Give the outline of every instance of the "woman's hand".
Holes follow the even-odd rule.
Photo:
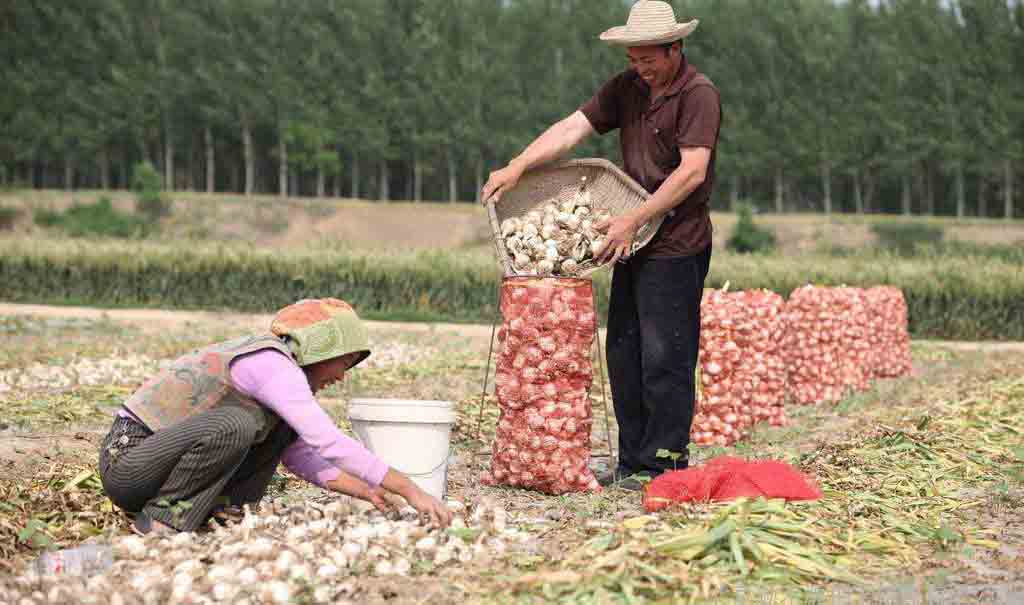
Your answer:
[[[432,523],[437,526],[442,528],[450,526],[452,518],[452,514],[446,505],[429,494],[417,488],[406,497],[407,502],[423,516],[429,517]]]
[[[374,488],[369,488],[363,499],[373,504],[376,509],[383,513],[397,512],[407,503],[399,496],[381,487]]]

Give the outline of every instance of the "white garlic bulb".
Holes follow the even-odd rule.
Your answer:
[[[537,236],[539,233],[538,225],[532,222],[525,225],[522,230],[523,237],[529,240]]]
[[[560,254],[555,246],[548,246],[545,251],[544,260],[550,261],[554,263],[560,259]]]
[[[554,262],[550,260],[545,259],[537,262],[537,270],[539,274],[545,275],[549,275],[553,273],[554,269]]]
[[[514,217],[511,218],[507,219],[501,224],[501,231],[503,236],[507,237],[520,230],[521,223],[520,220]]]
[[[551,223],[547,223],[542,227],[541,232],[541,236],[546,240],[552,239],[559,230],[555,224]]]
[[[563,261],[562,262],[560,267],[562,274],[569,276],[574,275],[578,269],[578,263],[574,258],[570,258]]]

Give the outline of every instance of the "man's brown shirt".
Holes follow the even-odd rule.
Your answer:
[[[681,163],[681,147],[705,147],[711,150],[705,181],[667,215],[658,233],[638,254],[653,257],[689,256],[700,252],[711,243],[712,230],[709,202],[714,180],[716,152],[721,116],[719,92],[712,82],[688,63],[684,57],[678,74],[662,96],[652,103],[649,86],[630,68],[611,79],[580,109],[598,133],[603,134],[616,128],[620,129],[620,142],[625,171],[650,193],[654,193]]]

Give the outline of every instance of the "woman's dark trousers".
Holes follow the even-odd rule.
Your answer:
[[[259,426],[250,413],[237,406],[223,406],[197,414],[173,426],[155,433],[131,419],[117,418],[100,451],[100,470],[105,492],[118,507],[131,512],[144,512],[153,519],[182,531],[193,531],[204,524],[218,505],[256,503],[262,498],[285,450],[296,438],[296,433],[283,421],[260,443],[254,442]]]

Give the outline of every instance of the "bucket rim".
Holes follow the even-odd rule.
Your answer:
[[[358,405],[380,406],[384,407],[393,406],[413,405],[427,407],[435,407],[454,408],[454,403],[450,401],[438,400],[420,400],[414,399],[392,398],[355,397],[349,399],[349,406]]]

